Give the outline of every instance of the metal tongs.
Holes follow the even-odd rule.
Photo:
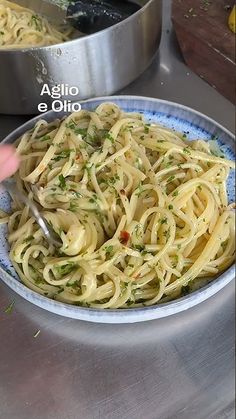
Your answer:
[[[48,242],[50,244],[58,248],[62,247],[62,243],[58,236],[47,221],[40,213],[37,207],[32,200],[31,200],[23,193],[17,188],[16,182],[12,179],[5,179],[5,180],[1,182],[1,183],[7,191],[18,199],[23,203],[29,207],[36,221],[42,230],[44,235]]]

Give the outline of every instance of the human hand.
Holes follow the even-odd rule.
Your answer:
[[[16,154],[16,151],[14,147],[10,145],[7,145],[3,144],[5,145],[0,145],[0,182],[6,178],[9,177],[15,173],[19,166],[19,162],[20,162],[19,158]]]

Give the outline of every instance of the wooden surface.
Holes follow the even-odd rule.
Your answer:
[[[210,1],[204,0],[172,0],[172,20],[179,44],[185,60],[188,66],[201,77],[207,81],[223,95],[232,102],[236,104],[235,91],[235,79],[236,75],[235,52],[235,42],[236,36],[228,27],[228,18],[230,11],[228,5],[232,7],[235,2],[234,0],[214,0]]]

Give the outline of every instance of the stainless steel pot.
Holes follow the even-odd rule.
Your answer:
[[[49,87],[59,84],[65,84],[78,87],[79,91],[79,96],[63,96],[62,99],[70,99],[77,100],[104,95],[110,95],[127,85],[140,75],[148,66],[158,48],[161,36],[162,8],[162,0],[136,0],[143,8],[125,20],[109,28],[94,34],[53,46],[20,50],[0,51],[0,113],[11,114],[37,114],[39,102],[45,102],[50,106],[53,100],[48,96],[40,96],[43,85],[48,83]],[[27,5],[34,10],[35,0],[27,0]]]

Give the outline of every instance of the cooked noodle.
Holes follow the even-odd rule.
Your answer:
[[[46,18],[37,14],[31,10],[20,6],[6,0],[0,0],[0,49],[9,49],[33,47],[39,47],[51,45],[67,41],[69,40],[72,33],[72,28],[67,28],[62,32],[48,22]]]
[[[29,209],[13,198],[12,215],[2,214],[4,222],[8,221],[10,250],[10,257],[17,273],[25,285],[39,293],[63,302],[103,309],[147,306],[174,299],[188,292],[200,281],[200,285],[207,279],[213,278],[232,264],[235,250],[234,233],[234,212],[227,199],[226,184],[230,169],[234,167],[233,162],[212,154],[208,143],[201,140],[187,141],[183,135],[156,124],[146,124],[141,114],[125,113],[114,104],[103,103],[94,111],[82,111],[72,114],[63,120],[49,123],[43,120],[38,121],[33,129],[25,133],[19,141],[17,148],[22,160],[20,168],[15,177],[19,188],[37,203],[40,210],[62,241],[61,249],[57,249],[47,243],[41,230],[30,213]]]

